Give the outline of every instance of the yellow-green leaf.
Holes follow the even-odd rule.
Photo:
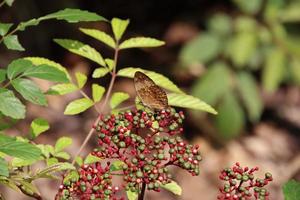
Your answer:
[[[84,161],[84,164],[90,164],[101,161],[102,159],[98,157],[91,154],[89,154]]]
[[[87,35],[88,35],[104,43],[110,47],[113,48],[115,48],[116,45],[114,40],[111,36],[106,33],[102,31],[100,31],[96,29],[92,29],[80,28],[81,31]]]
[[[139,48],[156,47],[161,46],[165,44],[165,42],[163,41],[158,40],[153,38],[145,37],[134,37],[136,38],[131,38],[121,43],[119,48],[121,49],[134,48]]]
[[[174,181],[170,181],[172,182],[166,184],[162,184],[159,186],[171,192],[176,195],[181,195],[182,193],[182,188]]]
[[[42,133],[46,131],[50,128],[48,123],[45,119],[41,118],[38,118],[34,119],[31,123],[30,130],[30,134],[32,138],[36,138],[38,136]]]
[[[75,100],[68,104],[64,112],[64,114],[68,115],[72,115],[80,113],[84,111],[93,106],[93,104],[94,104],[92,100],[86,98],[83,98]]]
[[[118,105],[129,98],[129,94],[121,92],[117,92],[113,93],[113,94],[111,98],[110,105],[112,109],[116,108]]]
[[[105,91],[105,88],[97,84],[92,84],[92,94],[94,102],[96,102],[100,101]]]
[[[51,95],[62,95],[70,93],[75,91],[78,90],[78,87],[75,85],[71,83],[68,83],[64,84],[58,84],[50,87],[49,89],[46,93],[46,94]]]
[[[109,74],[109,69],[102,67],[98,68],[96,68],[93,73],[92,76],[94,78],[99,78],[105,76],[108,72]]]
[[[129,23],[129,22],[128,18],[127,20],[117,19],[119,18],[114,18],[111,20],[112,28],[113,32],[116,40],[120,40],[127,27]]]
[[[79,88],[82,88],[85,84],[87,80],[87,76],[86,75],[79,72],[76,72],[75,74],[77,82]]]

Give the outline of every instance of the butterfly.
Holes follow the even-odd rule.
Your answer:
[[[136,71],[134,75],[134,84],[138,98],[140,99],[143,105],[150,108],[150,109],[159,110],[167,109],[169,107],[168,104],[168,100],[166,92],[161,88],[157,85],[155,83],[152,79],[142,72],[140,71]]]

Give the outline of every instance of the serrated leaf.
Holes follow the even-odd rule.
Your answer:
[[[8,164],[4,159],[0,157],[0,176],[4,176],[7,177],[9,176]]]
[[[286,61],[286,57],[284,52],[280,49],[272,49],[269,54],[268,54],[266,59],[266,63],[263,70],[262,78],[262,82],[265,89],[269,92],[274,92],[279,86],[283,78],[286,71]]]
[[[116,40],[120,40],[127,27],[129,23],[129,22],[128,18],[127,20],[117,19],[119,18],[113,18],[111,21],[112,29]]]
[[[284,194],[285,200],[298,200],[300,195],[300,182],[299,182],[295,180],[291,180],[289,181],[283,185],[282,189]]]
[[[47,105],[47,101],[45,96],[38,86],[32,81],[28,79],[19,78],[14,80],[11,83],[15,90],[19,92],[24,98],[25,99],[35,104],[46,106]]]
[[[252,77],[250,73],[242,72],[238,74],[238,89],[241,95],[244,104],[247,110],[249,117],[252,122],[256,122],[260,117],[263,108],[263,104],[256,83],[255,79]]]
[[[165,44],[165,42],[163,41],[158,40],[153,38],[145,37],[134,37],[136,38],[131,38],[122,42],[119,47],[120,49],[135,48],[139,48],[156,47],[161,46]]]
[[[90,154],[85,158],[84,163],[85,164],[90,164],[98,162],[102,160],[102,159],[98,157],[91,154]]]
[[[82,99],[77,99],[68,104],[64,112],[65,115],[74,115],[82,112],[93,106],[94,102],[92,100],[85,98],[80,98]]]
[[[87,76],[86,75],[79,72],[76,72],[75,74],[77,82],[79,88],[82,88],[85,84],[87,80]]]
[[[46,64],[42,64],[34,67],[27,70],[23,73],[24,76],[33,77],[41,79],[50,80],[48,81],[62,82],[66,83],[70,81],[69,80],[64,72],[54,67],[50,66]]]
[[[161,184],[160,187],[171,192],[176,195],[179,195],[179,197],[182,193],[182,189],[175,181],[171,181],[170,183],[165,184]]]
[[[92,76],[94,78],[99,78],[104,76],[108,73],[109,73],[110,70],[106,68],[102,67],[98,68],[96,68],[93,73]]]
[[[138,192],[132,192],[130,189],[126,191],[126,193],[128,200],[136,200],[138,197]]]
[[[119,76],[133,78],[136,71],[140,71],[144,73],[148,76],[159,86],[173,92],[178,93],[184,93],[171,81],[166,77],[158,73],[152,71],[146,70],[139,68],[134,68],[130,67],[128,68],[124,68],[118,71],[117,74]]]
[[[8,116],[15,119],[21,119],[25,118],[25,107],[18,98],[16,98],[13,92],[9,90],[1,88],[0,89],[0,111],[6,116]]]
[[[9,36],[5,36],[3,40],[4,43],[7,48],[7,49],[14,50],[23,51],[25,50],[19,42],[18,37],[17,35],[7,35]]]
[[[6,154],[11,156],[16,157],[23,159],[36,160],[40,158],[41,153],[40,149],[31,144],[30,144],[26,142],[16,141],[16,139],[14,138],[9,137],[2,134],[0,134],[0,152],[2,152]]]
[[[126,164],[124,162],[120,160],[117,160],[113,162],[110,167],[110,171],[113,171],[111,172],[115,171],[119,171],[123,169],[123,165]]]
[[[54,18],[60,20],[65,20],[70,23],[75,23],[85,21],[107,21],[105,18],[95,13],[83,10],[77,9],[66,8],[66,9],[55,12],[42,17],[41,16],[42,20],[48,19],[52,19]]]
[[[0,69],[0,83],[4,81],[5,79],[6,81],[6,69]]]
[[[15,0],[4,0],[5,2],[8,6],[12,6],[12,5]]]
[[[80,28],[81,31],[87,35],[88,35],[98,40],[99,41],[100,41],[112,48],[115,48],[116,46],[114,39],[109,35],[106,33],[102,31],[100,31],[96,29],[92,29]]]
[[[105,91],[105,88],[97,84],[92,84],[92,94],[94,102],[99,102],[101,99]]]
[[[58,84],[50,87],[48,91],[47,90],[46,94],[51,95],[62,95],[74,92],[74,91],[78,90],[78,87],[75,85],[71,83],[67,83],[63,84]]]
[[[234,95],[231,93],[227,93],[223,100],[220,104],[218,108],[219,113],[216,117],[216,125],[219,132],[223,139],[231,139],[237,136],[240,132],[244,126],[245,120],[244,113],[242,109]]]
[[[58,139],[56,143],[54,148],[56,153],[59,152],[60,152],[72,144],[72,139],[68,137],[62,137]]]
[[[65,73],[65,74],[69,81],[71,81],[70,74],[69,76],[68,72],[65,67],[64,67],[58,63],[57,63],[46,58],[40,57],[26,57],[22,59],[29,60],[31,63],[32,61],[32,64],[36,65],[40,65],[45,64],[56,68]]]
[[[70,51],[71,52],[89,59],[97,63],[102,66],[105,66],[105,62],[100,53],[90,46],[81,42],[75,40],[65,39],[54,39],[55,42],[64,48]]]
[[[129,94],[122,92],[117,92],[113,93],[113,94],[110,101],[110,106],[113,110],[115,108],[124,101],[128,99],[129,98]]]
[[[41,118],[38,118],[34,119],[31,123],[30,129],[30,133],[29,133],[33,139],[40,135],[42,133],[48,130],[50,127],[48,123],[45,119]]]
[[[57,158],[52,157],[47,159],[46,158],[46,162],[47,166],[51,166],[57,164],[59,162]]]
[[[34,66],[30,61],[23,59],[17,59],[15,60],[14,60],[8,65],[7,70],[7,77],[11,80],[27,70],[34,67]]]
[[[7,33],[13,24],[11,23],[0,23],[0,36],[4,36],[6,33],[7,35]]]
[[[66,152],[57,152],[59,153],[55,153],[54,156],[58,158],[63,158],[61,159],[69,160],[70,158],[70,154],[69,154]]]
[[[174,106],[192,109],[204,111],[214,114],[217,114],[217,111],[209,105],[196,97],[190,95],[173,93],[169,93],[168,95],[167,93],[169,105]]]
[[[228,66],[222,63],[216,63],[211,66],[210,65],[208,69],[203,76],[199,77],[199,78],[195,83],[192,88],[192,92],[191,90],[192,95],[201,99],[211,105],[215,105],[219,100],[221,98],[230,90],[231,84],[231,77],[230,73],[229,68]]]

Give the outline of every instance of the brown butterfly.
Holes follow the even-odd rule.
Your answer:
[[[168,100],[166,92],[161,88],[157,85],[156,85],[154,81],[145,74],[140,71],[136,71],[134,75],[134,83],[137,94],[143,105],[155,110],[160,110],[169,108],[168,107]]]

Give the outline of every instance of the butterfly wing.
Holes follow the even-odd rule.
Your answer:
[[[139,71],[137,71],[134,76],[134,83],[137,94],[139,98],[144,105],[154,109],[159,109],[159,110],[168,108],[168,101],[166,92],[154,83],[154,81],[145,74]]]

